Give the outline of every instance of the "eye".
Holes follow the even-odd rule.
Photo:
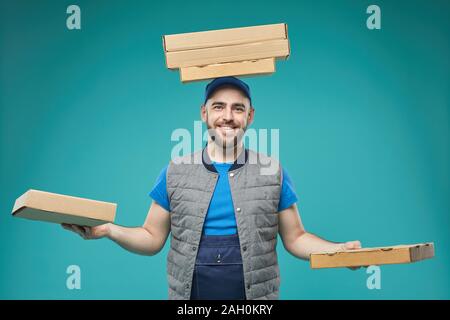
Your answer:
[[[218,110],[222,109],[224,107],[220,105],[215,105],[214,104],[213,109]]]

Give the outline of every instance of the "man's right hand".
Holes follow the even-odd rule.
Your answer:
[[[93,227],[89,227],[70,224],[62,224],[62,227],[76,233],[86,240],[94,239],[98,239],[106,237],[120,245],[122,247],[131,252],[143,255],[155,255],[163,248],[168,236],[170,232],[170,213],[154,201],[153,201],[144,224],[142,227],[125,227],[112,223],[108,223]]]
[[[84,239],[86,240],[99,239],[108,236],[110,232],[110,223],[106,223],[106,224],[99,225],[94,227],[82,226],[71,224],[62,224],[62,228],[69,230],[78,234]]]

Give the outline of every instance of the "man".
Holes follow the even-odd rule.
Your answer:
[[[91,228],[73,225],[62,226],[79,234],[85,239],[109,238],[127,250],[144,255],[154,255],[162,249],[171,231],[170,250],[167,257],[167,274],[169,285],[169,299],[277,299],[279,295],[280,275],[276,251],[277,236],[279,232],[285,248],[294,256],[307,260],[311,252],[318,252],[360,248],[360,241],[340,243],[329,242],[305,231],[296,204],[297,198],[290,178],[275,159],[245,148],[242,142],[243,134],[254,119],[255,110],[251,101],[250,89],[246,83],[234,77],[224,77],[213,80],[206,86],[204,103],[201,107],[201,117],[208,127],[208,143],[204,149],[181,158],[173,159],[161,173],[150,195],[153,199],[146,219],[142,227],[128,228],[112,224],[107,224]],[[267,163],[276,164],[273,172],[262,174]]]

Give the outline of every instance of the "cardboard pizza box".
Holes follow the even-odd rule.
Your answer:
[[[217,64],[213,64],[205,66],[197,67],[196,66],[192,67],[180,68],[180,76],[183,83],[201,80],[211,79],[219,77],[232,76],[266,75],[275,72],[275,58],[269,58],[265,59]]]
[[[365,248],[353,250],[345,250],[333,252],[314,253],[310,255],[310,265],[312,269],[348,267],[355,267],[377,265],[394,264],[411,263],[434,257],[434,243],[422,243],[420,244],[404,245],[370,248]]]
[[[165,35],[162,37],[164,50],[166,52],[183,51],[197,49],[216,47],[229,46],[255,42],[260,42],[281,39],[287,39],[287,24],[283,23],[277,23],[279,24],[274,24],[225,29],[183,33],[179,34]]]
[[[168,52],[166,54],[166,58],[167,68],[171,69],[194,66],[201,66],[219,63],[233,62],[253,60],[268,58],[272,58],[287,59],[290,53],[289,44],[287,39],[277,39],[263,42],[255,42],[236,45],[206,48],[182,51]]]
[[[61,224],[61,223],[74,224],[84,226],[95,226],[110,222],[114,223],[117,205],[118,204],[70,196],[30,189],[16,200],[12,212],[12,216],[23,218],[56,223]]]

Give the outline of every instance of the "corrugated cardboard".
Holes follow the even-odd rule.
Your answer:
[[[284,59],[288,58],[290,51],[289,44],[287,39],[279,39],[262,42],[247,43],[238,45],[217,47],[206,48],[182,51],[168,52],[166,54],[166,62],[169,69],[194,66],[201,66],[220,63],[243,61],[254,60],[268,58],[277,58]]]
[[[424,244],[402,245],[386,247],[368,248],[353,250],[348,250],[326,253],[314,253],[310,255],[310,264],[312,269],[347,267],[355,267],[375,265],[410,263],[434,257],[434,243],[422,243]]]
[[[232,76],[240,76],[257,75],[270,74],[275,72],[275,59],[273,58],[266,59],[247,61],[235,62],[219,64],[214,64],[201,67],[192,67],[180,68],[180,78],[183,83],[194,81],[217,78],[217,77]]]
[[[12,212],[13,216],[35,220],[51,222],[60,224],[63,223],[74,224],[84,226],[94,226],[110,222],[114,222],[117,204],[113,203],[99,201],[58,194],[30,189],[15,201]]]
[[[284,22],[283,23],[275,24],[256,26],[205,31],[168,35],[163,36],[163,45],[165,52],[181,51],[188,50],[215,47],[243,44],[253,42],[258,42],[281,39],[287,39],[287,26]]]

